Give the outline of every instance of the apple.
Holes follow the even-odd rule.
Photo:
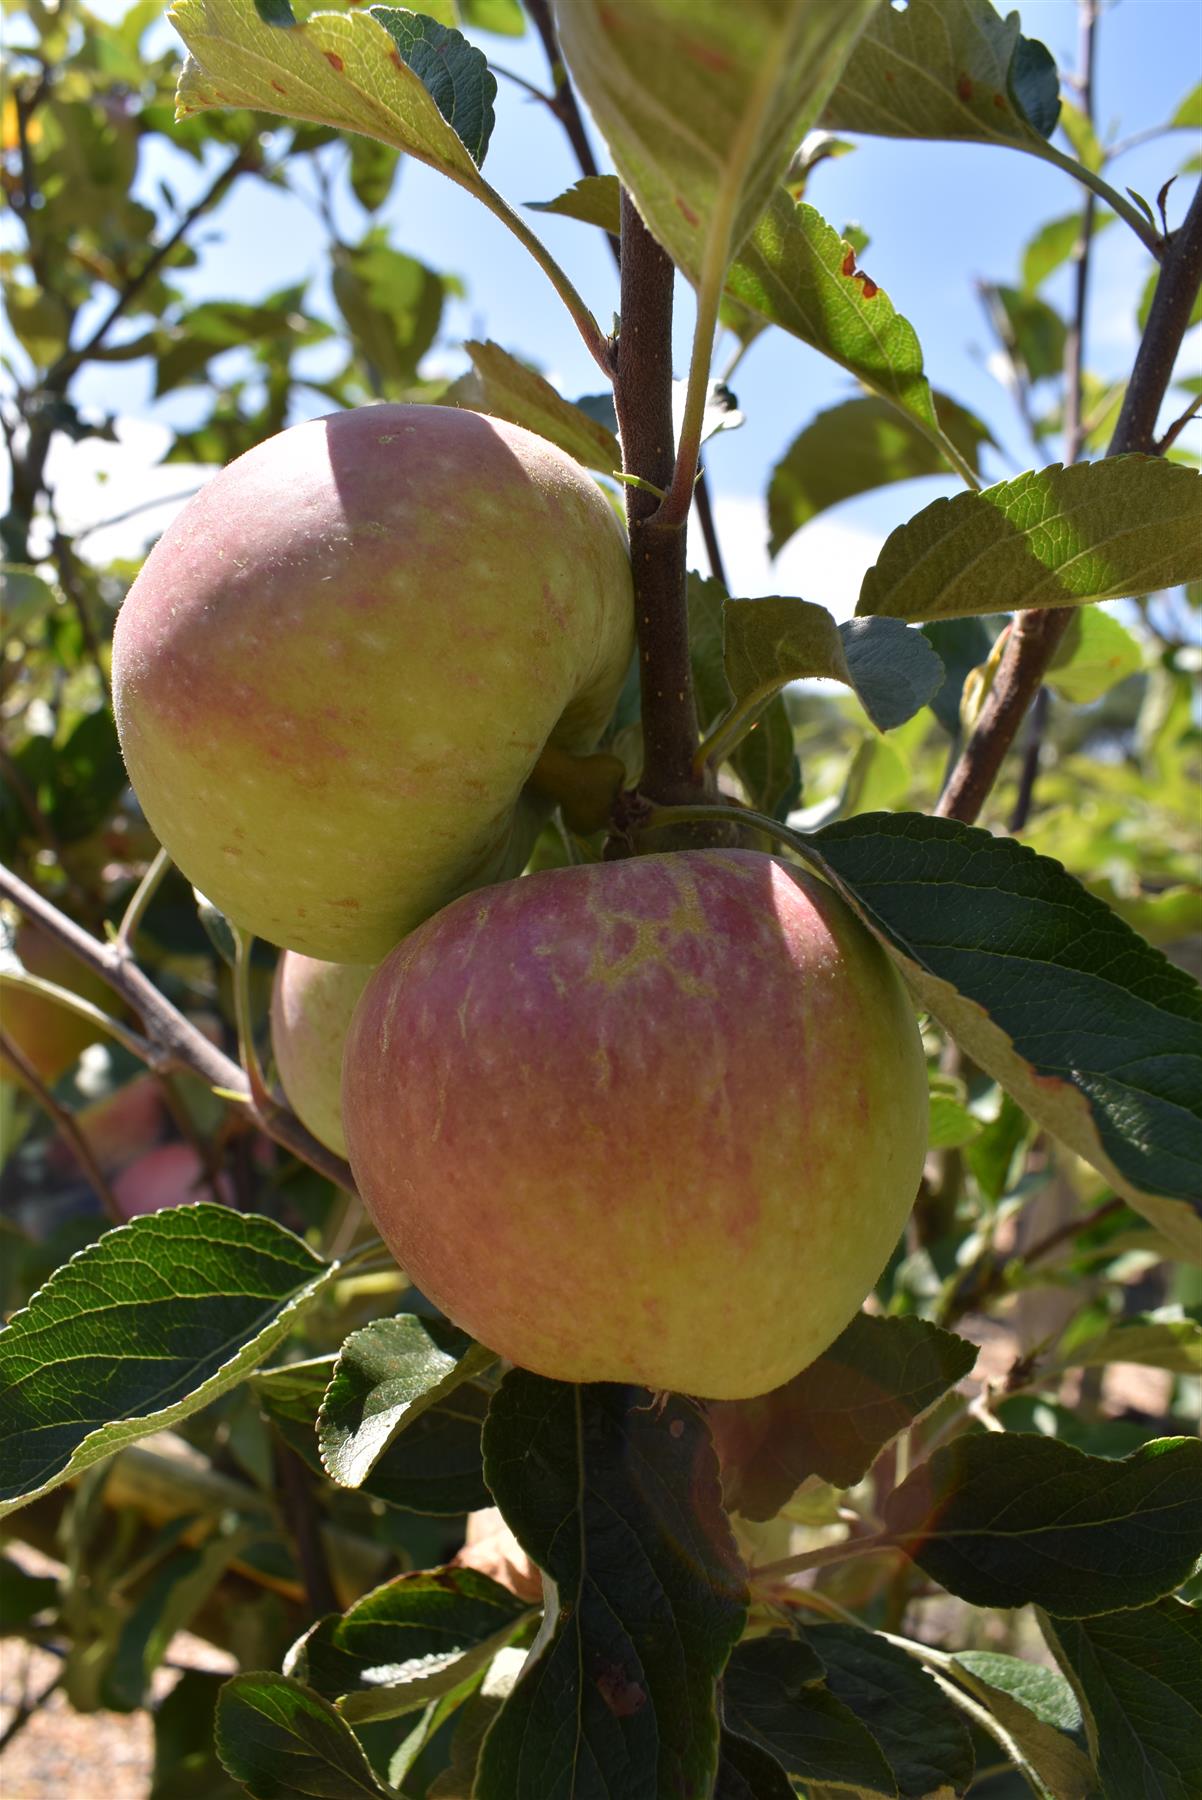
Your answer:
[[[319,961],[291,951],[284,951],[277,962],[271,1000],[271,1039],[278,1076],[290,1106],[313,1136],[342,1157],[347,1155],[341,1117],[340,1092],[343,1047],[356,1004],[373,969],[373,964],[342,964]]]
[[[76,1062],[85,1048],[104,1034],[81,1015],[33,991],[6,985],[0,998],[0,1024],[47,1086],[53,1086]],[[117,1003],[110,987],[66,949],[27,923],[19,926],[12,947],[27,973],[70,990],[110,1013]],[[18,1069],[0,1054],[0,1074],[24,1086]]]
[[[113,653],[114,706],[129,774],[147,819],[185,875],[237,924],[271,942],[329,961],[377,963],[408,930],[459,893],[521,871],[547,804],[525,787],[544,748],[581,756],[593,749],[626,675],[634,643],[632,586],[625,534],[602,490],[565,453],[522,428],[466,410],[413,405],[374,405],[295,426],[237,458],[190,502],[153,550],[118,614]]]
[[[918,1188],[926,1144],[928,1101],[923,1045],[903,986],[883,951],[834,891],[776,858],[752,851],[711,849],[542,872],[459,899],[404,939],[366,984],[343,1056],[342,1114],[350,1158],[364,1202],[399,1264],[453,1321],[513,1363],[568,1382],[619,1381],[721,1399],[755,1396],[783,1383],[822,1352],[846,1325],[892,1253]]]
[[[122,1219],[201,1201],[213,1201],[214,1189],[207,1180],[203,1163],[193,1147],[180,1141],[153,1148],[119,1172],[109,1183]],[[224,1203],[232,1205],[234,1201],[233,1187],[227,1175],[219,1174],[216,1183],[216,1193]]]

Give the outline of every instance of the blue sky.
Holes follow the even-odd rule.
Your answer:
[[[1011,402],[986,365],[989,338],[973,285],[978,278],[1015,281],[1023,245],[1041,223],[1076,209],[1082,192],[1068,176],[1020,152],[861,138],[854,153],[821,167],[807,195],[836,226],[855,219],[872,238],[862,262],[917,328],[932,382],[975,409],[990,423],[1013,464],[1027,467],[1033,458]],[[773,570],[766,561],[762,499],[772,465],[808,417],[851,391],[849,377],[800,343],[771,331],[751,350],[734,383],[747,424],[710,444],[707,458],[734,587],[743,592],[797,591],[846,611],[886,531],[953,483],[930,478],[848,502],[798,535]],[[421,165],[406,164],[383,217],[397,246],[461,277],[468,293],[448,309],[439,353],[444,367],[458,367],[457,340],[485,335],[538,363],[567,395],[596,390],[600,378],[558,299],[516,241],[465,193]],[[1195,0],[1121,0],[1104,11],[1099,36],[1097,119],[1103,137],[1122,137],[1165,120],[1197,81],[1202,63],[1202,9]],[[244,180],[216,218],[222,241],[206,244],[200,268],[177,277],[194,297],[256,297],[291,281],[311,279],[316,310],[328,311],[320,225],[300,199]],[[160,439],[135,424],[152,416],[149,367],[133,365],[89,373],[78,395],[128,418],[129,452],[111,462],[107,491],[96,491],[87,472],[108,454],[94,449],[55,462],[74,523],[117,513],[133,481],[141,492],[179,488],[180,470],[145,473]],[[579,173],[554,118],[501,78],[486,173],[513,202],[551,198]],[[1119,222],[1097,240],[1088,338],[1091,365],[1106,377],[1128,369],[1135,346],[1134,308],[1151,263],[1138,240]],[[530,218],[605,323],[616,305],[616,280],[607,249],[586,226],[533,214]],[[1180,131],[1129,152],[1107,175],[1152,196],[1199,144]],[[1076,65],[1075,0],[1030,0],[1021,10],[1024,31],[1046,42],[1063,70]],[[497,61],[541,85],[546,73],[537,43],[481,36],[477,40]],[[194,165],[168,152],[140,171],[147,193],[165,173],[183,195],[198,183]],[[676,373],[686,373],[692,322],[692,293],[678,282]],[[204,397],[194,392],[175,397],[157,413],[182,424],[204,414]],[[338,213],[346,237],[357,238],[367,221],[344,191]],[[1066,303],[1069,277],[1062,273],[1044,291],[1053,302]],[[1182,216],[1192,176],[1179,181],[1169,218]],[[1196,332],[1185,353],[1192,371],[1199,369]],[[1188,443],[1202,450],[1202,429],[1193,426]],[[1008,464],[995,458],[989,472],[1001,477]]]

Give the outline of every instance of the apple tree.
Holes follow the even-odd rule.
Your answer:
[[[154,1795],[480,1800],[1177,1797],[1200,1792],[1202,1018],[1194,713],[1202,476],[1187,443],[1201,384],[1178,366],[1202,285],[1198,157],[1151,202],[1122,183],[1094,112],[1098,7],[1084,0],[1075,72],[984,0],[523,0],[295,10],[288,0],[176,0],[182,66],[144,3],[117,20],[28,0],[14,37],[3,173],[22,244],[7,253],[10,643],[0,777],[4,1283],[0,1623],[58,1656],[72,1705],[135,1712],[184,1626],[227,1652],[228,1676],[191,1668],[155,1710]],[[1033,228],[1016,280],[979,294],[1030,464],[1004,470],[992,427],[944,391],[858,226],[841,233],[814,206],[834,159],[871,137],[992,147],[998,182],[1017,153],[1073,176],[1078,209]],[[726,579],[703,443],[739,422],[729,380],[774,335],[834,361],[850,380],[839,405],[790,418],[766,496],[773,554],[829,507],[921,475],[953,476],[958,490],[895,522],[842,623],[816,594],[744,597]],[[376,219],[406,158],[426,164],[508,227],[582,336],[602,392],[570,399],[511,349],[474,337],[449,376],[428,358],[456,281],[397,251]],[[105,366],[146,361],[159,397],[194,389],[204,412],[170,432],[168,460],[221,466],[138,566],[97,556],[59,514],[55,442],[106,437]],[[333,307],[301,288],[195,299],[211,217],[241,183],[304,192],[321,220]],[[527,32],[546,54],[545,126],[572,146],[580,179],[521,211],[485,176],[502,39]],[[1117,383],[1092,373],[1088,299],[1098,231],[1128,232],[1146,268],[1135,362]],[[540,212],[607,238],[621,288],[612,331],[539,236]],[[150,145],[191,161],[190,195],[132,196]],[[1198,88],[1151,137],[1176,173],[1170,134],[1202,125]],[[673,382],[673,305],[691,291],[692,351]],[[354,192],[363,232],[349,243],[337,185]],[[30,1572],[21,1545],[55,1556],[55,1576]]]

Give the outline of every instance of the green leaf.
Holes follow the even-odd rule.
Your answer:
[[[438,335],[446,293],[456,284],[388,245],[386,228],[374,227],[358,245],[334,245],[331,284],[336,302],[349,328],[355,353],[369,368],[373,390],[401,394],[417,380],[419,363]]]
[[[1066,467],[1054,465],[974,493],[939,499],[891,534],[863,583],[856,613],[916,620],[941,619],[1129,596],[1176,585],[1202,574],[1202,538],[1197,530],[1202,474],[1155,457],[1125,456]]]
[[[109,1232],[62,1267],[0,1334],[0,1441],[5,1447],[0,1516],[141,1437],[182,1420],[243,1379],[289,1333],[300,1314],[335,1277],[338,1265],[324,1265],[301,1240],[266,1218],[203,1202],[144,1216]]]
[[[491,1497],[483,1480],[480,1439],[490,1393],[478,1383],[466,1383],[419,1413],[391,1444],[362,1483],[360,1491],[369,1497],[412,1512],[437,1516],[461,1514],[491,1504]],[[275,1369],[253,1377],[254,1392],[287,1443],[320,1475],[324,1472],[319,1458],[314,1425],[336,1361],[328,1357]]]
[[[932,394],[923,371],[922,351],[912,324],[895,311],[888,295],[856,265],[857,250],[804,201],[796,206],[782,188],[774,197],[728,272],[722,322],[747,342],[768,322],[777,324],[854,374],[864,385],[908,414],[938,447],[944,444]],[[583,180],[539,209],[598,225],[615,235],[620,228],[618,178],[606,175]],[[948,437],[958,442],[955,428]]]
[[[930,1103],[930,1120],[927,1143],[931,1149],[960,1148],[975,1140],[982,1132],[982,1123],[972,1115],[962,1103],[950,1095],[932,1093]]]
[[[839,627],[826,609],[795,597],[776,596],[751,600],[727,599],[723,611],[725,679],[734,698],[729,716],[713,732],[719,746],[740,733],[774,694],[792,680],[820,677],[838,680],[852,688],[877,728],[885,731],[909,719],[935,692],[943,679],[943,666],[922,633],[896,629],[896,622],[874,621],[875,629],[864,630],[864,621],[852,620]]]
[[[735,299],[846,368],[875,393],[897,405],[938,441],[939,426],[916,332],[910,322],[895,311],[888,294],[856,266],[856,250],[804,201],[795,206],[782,189],[774,196],[728,273],[727,290]]]
[[[474,367],[480,410],[521,425],[558,446],[582,465],[608,474],[622,467],[621,449],[614,434],[574,404],[562,398],[548,381],[495,343],[469,340],[464,345]]]
[[[728,1503],[747,1517],[761,1520],[775,1517],[801,1483],[815,1475],[841,1489],[853,1486],[865,1475],[883,1449],[971,1371],[978,1355],[976,1346],[922,1319],[859,1314],[821,1357],[782,1387],[750,1401],[713,1403],[710,1408],[711,1424],[722,1459]]]
[[[802,1640],[817,1654],[823,1666],[829,1690],[869,1728],[892,1770],[901,1800],[923,1800],[934,1792],[963,1794],[973,1778],[974,1758],[971,1737],[961,1718],[929,1674],[911,1656],[877,1634],[857,1627],[836,1624],[805,1627]]]
[[[771,555],[775,556],[796,531],[820,513],[850,497],[899,481],[954,472],[936,444],[894,405],[874,396],[849,400],[818,414],[793,442],[773,471],[768,492]],[[987,428],[973,415],[942,394],[934,397],[940,421],[971,468],[979,474],[979,448],[993,440]]]
[[[187,1669],[153,1711],[154,1759],[148,1800],[241,1800],[246,1791],[226,1775],[218,1762],[213,1742],[217,1700],[226,1676],[206,1670]]]
[[[467,1340],[456,1329],[411,1314],[377,1320],[345,1339],[318,1418],[318,1450],[327,1473],[343,1487],[360,1487],[395,1439],[428,1408],[496,1362],[495,1354]]]
[[[1031,1779],[1037,1793],[1046,1793],[1053,1800],[1097,1800],[1097,1780],[1085,1750],[1081,1711],[1070,1686],[1058,1672],[1001,1653],[968,1651],[956,1654],[951,1671],[958,1683],[987,1708],[1005,1734],[1005,1745]],[[957,1691],[951,1682],[945,1690],[952,1699]]]
[[[1193,1570],[1202,1542],[1202,1441],[1185,1438],[1156,1439],[1120,1461],[1090,1456],[1057,1440],[1036,1435],[983,1433],[962,1436],[940,1447],[888,1496],[883,1513],[885,1529],[934,1580],[962,1599],[981,1606],[1016,1607],[1033,1601],[1062,1616],[1077,1617],[1150,1603],[1178,1585]]]
[[[312,1796],[327,1800],[376,1800],[392,1791],[378,1781],[351,1728],[329,1703],[299,1682],[268,1671],[237,1675],[222,1687],[217,1706],[216,1741],[220,1764],[257,1800],[295,1800],[299,1796]]]
[[[1003,20],[986,0],[910,0],[904,11],[881,5],[865,31],[827,107],[823,122],[831,129],[900,137],[974,141],[1006,145],[1038,153],[1056,126],[1060,106],[1055,62],[1041,43],[1021,37],[1017,12]]]
[[[179,80],[176,115],[182,118],[213,107],[246,106],[360,133],[403,150],[472,189],[479,183],[477,167],[487,143],[495,84],[483,55],[456,33],[418,15],[381,7],[350,13],[317,13],[302,25],[293,24],[287,0],[275,0],[272,23],[265,23],[248,0],[179,0],[168,15],[190,51]],[[468,134],[465,139],[447,117],[447,109]],[[426,84],[426,71],[436,83],[436,94]]]
[[[1004,285],[982,284],[980,291],[994,331],[1014,370],[1016,378],[1025,385],[1042,379],[1058,377],[1063,369],[1068,328],[1061,315],[1043,299]]]
[[[1169,122],[1174,129],[1202,129],[1202,82],[1187,93]]]
[[[1076,610],[1050,664],[1046,680],[1048,685],[1063,698],[1078,704],[1093,702],[1119,682],[1138,672],[1143,667],[1143,654],[1139,642],[1116,618],[1096,608]]]
[[[399,163],[400,151],[373,138],[356,135],[350,141],[349,181],[356,198],[367,212],[377,211],[391,193]]]
[[[0,567],[0,585],[3,591],[4,613],[7,629],[16,636],[21,636],[40,624],[56,607],[55,589],[38,574],[34,566],[4,562]]]
[[[800,797],[801,775],[790,718],[782,695],[777,695],[763,708],[751,730],[735,746],[728,759],[754,808],[777,818],[785,818]],[[707,732],[730,708],[733,700],[723,664],[723,612],[728,598],[720,582],[688,573],[688,602],[691,664],[700,721]]]
[[[525,18],[518,0],[455,0],[461,20],[468,28],[482,30],[509,37],[519,37],[525,34]]]
[[[1080,1620],[1040,1618],[1045,1638],[1082,1700],[1090,1742],[1104,1795],[1139,1795],[1142,1800],[1192,1800],[1202,1789],[1202,1611],[1168,1597],[1153,1606]]]
[[[1196,1201],[1202,1158],[1202,1001],[1198,987],[1055,863],[1013,840],[948,821],[908,814],[865,815],[827,827],[806,841],[840,890],[889,950],[916,998],[950,1030],[970,1056],[1009,1091],[1027,1113],[1089,1161],[1167,1236],[1185,1245],[1197,1241]]]
[[[1132,1363],[1161,1368],[1185,1375],[1202,1376],[1202,1322],[1196,1317],[1186,1316],[1179,1306],[1166,1308],[1154,1313],[1131,1315],[1117,1320],[1099,1332],[1061,1346],[1054,1361],[1058,1368],[1069,1368],[1103,1365],[1112,1362]]]
[[[795,1791],[785,1770],[770,1753],[759,1745],[724,1728],[721,1734],[718,1772],[713,1792],[713,1800],[793,1800]]]
[[[839,1783],[866,1795],[897,1796],[896,1780],[875,1737],[846,1705],[822,1684],[823,1665],[809,1645],[788,1635],[775,1634],[741,1643],[731,1655],[724,1681],[724,1715],[727,1726],[772,1754],[795,1780]]]
[[[607,1385],[567,1386],[516,1370],[504,1377],[485,1427],[485,1466],[489,1486],[516,1538],[555,1584],[556,1602],[522,1678],[486,1737],[474,1794],[477,1800],[545,1800],[575,1792],[572,1771],[587,1762],[593,1768],[598,1792],[702,1795],[715,1779],[718,1755],[717,1681],[744,1624],[745,1598],[737,1555],[720,1499],[717,1466],[702,1417],[691,1403],[673,1396],[660,1402],[640,1390]]]
[[[723,273],[780,182],[795,148],[817,117],[876,0],[751,0],[734,12],[720,0],[576,0],[559,13],[560,40],[567,64],[608,145],[618,172],[652,233],[694,284],[721,283]]]
[[[898,622],[879,619],[851,619],[837,627],[854,689],[872,722],[882,731],[893,729],[914,716],[937,692],[944,678],[943,664],[922,632],[891,629]]]
[[[395,1717],[424,1707],[430,1700],[461,1685],[468,1676],[477,1674],[533,1614],[529,1604],[475,1569],[448,1567],[400,1575],[358,1601],[345,1613],[327,1615],[302,1638],[287,1661],[288,1672],[328,1699],[342,1701],[340,1713],[354,1724],[368,1719]]]
[[[1087,169],[1096,172],[1101,169],[1106,159],[1091,120],[1085,112],[1071,101],[1066,99],[1062,102],[1059,122],[1079,162]],[[1128,189],[1134,199],[1138,200],[1148,216],[1149,223],[1155,223],[1145,201]]]
[[[1022,271],[1022,288],[1024,296],[1032,298],[1043,282],[1073,255],[1082,232],[1082,211],[1078,211],[1046,223],[1029,240],[1023,254]],[[1092,214],[1094,236],[1115,222],[1115,214],[1094,208]]]
[[[617,177],[612,175],[599,175],[580,178],[570,188],[551,200],[525,203],[528,209],[573,219],[596,226],[616,237],[620,232],[620,187]]]
[[[158,1567],[122,1625],[111,1664],[102,1677],[101,1696],[104,1706],[131,1713],[147,1703],[150,1681],[176,1633],[186,1629],[201,1606],[209,1598],[234,1559],[248,1547],[254,1533],[221,1520],[201,1547],[180,1547]]]

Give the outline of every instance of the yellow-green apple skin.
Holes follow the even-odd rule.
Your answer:
[[[854,1314],[892,1253],[919,1186],[929,1105],[922,1042],[903,986],[878,944],[831,889],[763,853],[717,849],[652,856],[538,873],[461,898],[402,941],[366,984],[343,1054],[342,1113],[350,1158],[363,1199],[399,1264],[451,1319],[501,1355],[544,1375],[573,1382],[620,1381],[718,1399],[756,1396],[786,1381],[825,1349]]]
[[[457,408],[380,404],[297,425],[244,454],[204,487],[162,536],[124,602],[114,634],[113,701],[130,778],[149,822],[185,875],[237,924],[269,941],[327,961],[377,963],[409,929],[458,893],[521,871],[537,826],[538,807],[524,803],[523,786],[545,745],[576,753],[592,750],[613,707],[633,652],[633,602],[627,543],[612,508],[592,479],[559,449],[519,427]]]
[[[347,1156],[341,1117],[340,1089],[343,1048],[358,1000],[374,965],[328,963],[286,950],[277,961],[271,1001],[271,1038],[277,1073],[289,1104],[306,1128],[337,1155]]]

